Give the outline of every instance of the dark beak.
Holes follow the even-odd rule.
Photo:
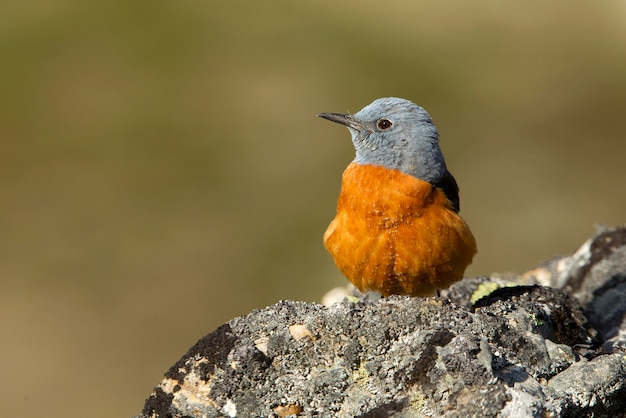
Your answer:
[[[326,119],[346,126],[350,128],[356,129],[358,130],[362,128],[361,124],[355,120],[351,114],[327,113],[321,113],[316,116]]]

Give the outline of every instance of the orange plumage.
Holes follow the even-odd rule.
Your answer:
[[[471,262],[476,252],[476,242],[467,224],[453,209],[452,204],[442,190],[425,181],[397,170],[370,164],[359,164],[353,161],[343,173],[341,193],[338,199],[336,216],[324,234],[324,244],[342,273],[361,291],[374,290],[385,296],[393,294],[406,294],[414,296],[424,296],[431,295],[461,279],[466,268]]]

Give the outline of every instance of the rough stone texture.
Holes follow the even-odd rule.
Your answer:
[[[524,278],[530,282],[563,289],[578,299],[584,307],[591,325],[598,331],[607,351],[617,348],[622,350],[626,348],[626,227],[599,228],[595,235],[586,242],[573,256],[554,259],[542,266],[525,274]]]
[[[232,320],[199,341],[170,370],[148,398],[140,417],[282,417],[286,416],[353,417],[497,417],[620,417],[626,410],[626,358],[620,338],[624,333],[626,258],[626,228],[614,228],[601,230],[573,256],[553,260],[515,280],[530,285],[513,285],[509,279],[485,277],[466,279],[443,292],[441,298],[414,298],[394,296],[389,298],[351,297],[329,307],[302,302],[284,301]],[[563,290],[533,284],[560,286]]]

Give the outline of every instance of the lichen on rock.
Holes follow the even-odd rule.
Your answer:
[[[601,230],[573,256],[554,260],[511,281],[495,277],[467,278],[433,298],[394,296],[377,300],[371,297],[347,298],[330,306],[286,300],[232,320],[200,340],[170,369],[148,398],[140,417],[299,416],[376,417],[392,416],[499,417],[583,416],[614,417],[626,410],[626,360],[624,350],[626,300],[623,296],[626,280],[626,229],[622,227]]]

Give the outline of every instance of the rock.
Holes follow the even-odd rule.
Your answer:
[[[548,383],[548,387],[555,390],[549,392],[549,397],[557,412],[571,416],[601,416],[610,417],[623,416],[625,410],[623,405],[626,401],[626,364],[623,353],[616,353],[612,354],[599,356],[589,361],[580,361],[553,377]]]
[[[605,349],[609,351],[618,348],[623,351],[626,347],[626,226],[606,228],[601,227],[574,255],[555,259],[525,274],[525,280],[563,289],[578,299],[583,305],[590,323],[599,333]]]
[[[620,299],[626,266],[623,260],[626,228],[614,228],[600,232],[572,257],[561,258],[524,275],[516,281],[531,285],[517,286],[510,280],[486,277],[465,279],[433,298],[351,296],[329,306],[287,300],[232,320],[200,340],[171,368],[149,397],[139,417],[281,417],[292,416],[351,417],[432,417],[536,417],[578,416],[620,417],[626,409],[626,358],[620,344],[605,344],[621,335],[625,298]],[[597,296],[613,303],[611,307],[597,306]],[[560,285],[561,289],[537,285],[541,278],[544,284]]]

